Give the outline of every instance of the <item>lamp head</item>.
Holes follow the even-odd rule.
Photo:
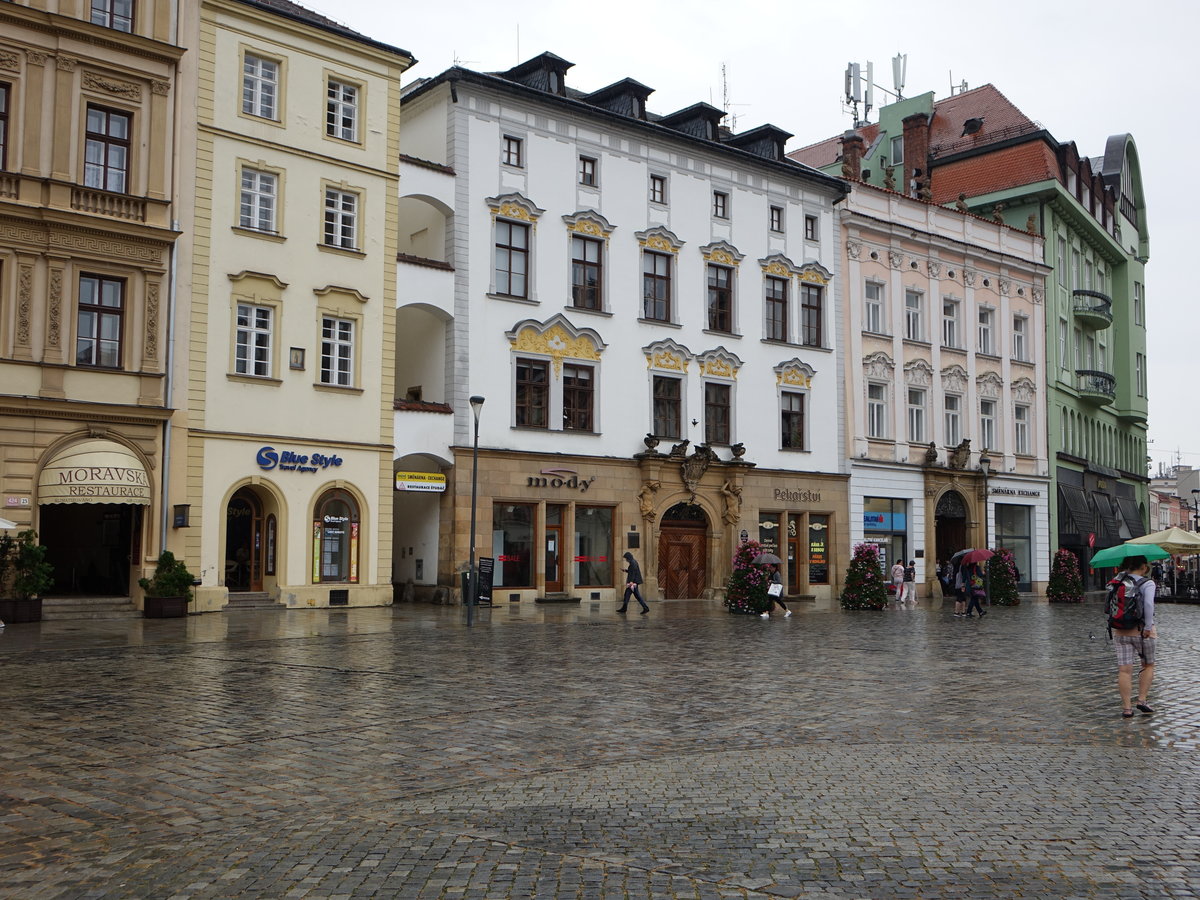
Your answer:
[[[985,449],[980,455],[979,462],[980,468],[986,477],[989,473],[991,462],[992,462]]]
[[[469,398],[469,402],[473,412],[476,422],[478,421],[482,405],[484,404],[485,400],[484,396],[474,395]]]

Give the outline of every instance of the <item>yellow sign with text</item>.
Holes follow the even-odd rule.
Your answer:
[[[420,492],[445,492],[447,480],[445,475],[440,473],[415,472],[411,471],[396,471],[395,476],[395,490],[399,491]]]

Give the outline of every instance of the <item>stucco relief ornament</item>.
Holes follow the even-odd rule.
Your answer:
[[[63,271],[56,268],[50,270],[49,298],[49,323],[47,339],[49,346],[58,347],[60,342],[61,324],[61,311]]]
[[[847,241],[846,245],[848,256],[852,259],[860,259],[863,243],[855,241]]]
[[[965,285],[969,287],[974,287],[976,282],[977,274],[974,270],[965,270],[963,274],[963,280]]]
[[[967,372],[962,366],[955,364],[942,369],[941,376],[943,389],[952,393],[960,393],[964,390],[967,380]]]
[[[740,520],[742,503],[742,487],[734,484],[731,480],[726,480],[722,486],[721,491],[724,501],[723,521],[727,524],[734,525]]]
[[[696,503],[696,490],[700,481],[710,465],[716,458],[715,452],[706,444],[701,444],[696,447],[691,456],[686,458],[680,467],[682,480],[690,495],[692,504]]]
[[[863,358],[864,372],[868,378],[890,380],[895,367],[893,360],[885,352],[877,351]]]
[[[17,343],[23,345],[28,345],[30,341],[30,313],[32,302],[32,283],[33,271],[32,267],[27,265],[20,268],[18,279],[18,314]]]
[[[0,69],[15,72],[19,71],[20,65],[20,59],[17,53],[5,50],[0,50]]]
[[[1007,296],[1010,294],[1011,286],[1011,281],[1007,279],[999,279],[999,291],[1002,296]]]
[[[929,275],[934,278],[940,277],[942,265],[938,262],[931,261],[927,263]]]
[[[892,268],[900,268],[903,260],[903,256],[901,252],[893,250],[888,251],[889,262]]]
[[[1033,302],[1037,305],[1043,304],[1045,295],[1044,290],[1039,288],[1033,288],[1031,294]]]
[[[654,507],[655,503],[655,495],[660,488],[661,484],[659,481],[649,481],[644,483],[638,493],[640,511],[643,518],[648,522],[653,521],[655,517]]]
[[[905,364],[904,368],[905,380],[908,385],[920,387],[926,387],[932,384],[933,368],[926,360],[916,360]]]

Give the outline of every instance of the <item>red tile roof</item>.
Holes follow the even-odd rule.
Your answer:
[[[971,197],[1058,178],[1059,169],[1054,150],[1043,140],[1034,140],[940,165],[935,168],[932,180],[932,202],[940,205],[952,203],[962,194]]]

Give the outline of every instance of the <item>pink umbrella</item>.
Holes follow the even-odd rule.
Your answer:
[[[976,563],[988,560],[995,555],[993,551],[986,549],[974,549],[963,555],[961,563]]]

